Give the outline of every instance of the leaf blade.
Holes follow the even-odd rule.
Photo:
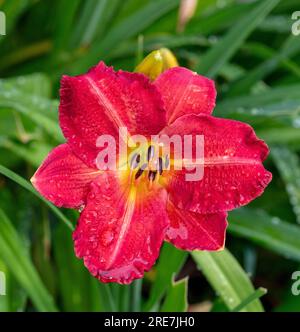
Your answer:
[[[262,21],[273,8],[278,4],[279,0],[265,0],[257,5],[251,12],[247,14],[231,28],[226,36],[214,47],[209,50],[203,57],[196,67],[196,71],[210,77],[216,76],[221,68],[234,54],[236,50],[240,47],[243,42],[250,34]]]
[[[224,302],[230,310],[234,309],[237,306],[247,297],[255,291],[250,280],[237,261],[227,249],[222,250],[224,251],[215,252],[195,251],[191,253],[198,267],[202,271],[209,282],[216,292],[220,295]],[[260,312],[264,310],[259,300],[256,300],[246,306],[243,311],[254,312]]]
[[[44,286],[28,255],[26,254],[27,250],[25,246],[12,225],[2,210],[0,210],[0,223],[1,227],[0,238],[0,246],[1,258],[7,265],[14,276],[27,292],[38,310],[43,311],[48,311],[52,312],[57,310],[52,298]]]
[[[171,287],[167,294],[162,306],[160,310],[160,312],[186,312],[187,310],[188,305],[187,300],[187,292],[188,280],[189,279],[185,278],[177,282],[173,282]]]
[[[292,258],[297,261],[300,261],[300,245],[299,241],[300,235],[300,227],[281,220],[279,218],[270,216],[262,210],[255,210],[248,208],[243,208],[233,211],[231,211],[228,218],[229,222],[228,230],[233,234],[253,241],[261,246],[286,257]]]
[[[40,199],[55,213],[57,217],[61,220],[72,230],[74,230],[74,227],[70,221],[66,218],[62,212],[48,201],[38,194],[29,182],[17,174],[2,165],[0,165],[0,173],[18,184],[22,187],[30,192],[36,196]]]
[[[165,243],[161,252],[159,261],[157,265],[157,273],[156,278],[154,284],[151,289],[149,298],[145,306],[145,311],[152,311],[153,308],[157,307],[162,297],[172,284],[173,276],[174,273],[178,272],[186,259],[188,254],[187,252],[179,250],[167,243]]]

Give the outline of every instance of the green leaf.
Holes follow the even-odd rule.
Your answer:
[[[25,310],[28,297],[26,293],[16,280],[12,274],[8,269],[6,264],[0,260],[0,273],[4,273],[5,278],[5,282],[6,296],[0,296],[0,312],[22,312]],[[0,277],[1,279],[1,274]]]
[[[74,254],[74,247],[70,231],[61,224],[55,229],[53,242],[55,259],[57,265],[59,289],[62,299],[64,311],[72,312],[89,311],[95,312],[102,311],[114,311],[115,307],[110,288],[108,284],[100,283],[97,279],[93,278],[85,267],[82,261],[76,258]]]
[[[162,0],[160,1],[151,1],[140,9],[127,17],[108,31],[103,39],[98,43],[93,44],[93,47],[89,50],[88,55],[79,60],[74,66],[77,73],[85,70],[92,65],[93,65],[101,58],[105,58],[116,46],[124,40],[137,35],[152,23],[179,5],[179,0]]]
[[[160,301],[164,295],[167,290],[171,287],[174,273],[178,272],[184,263],[187,257],[188,253],[177,249],[173,246],[171,244],[165,243],[161,251],[158,264],[156,266],[157,270],[157,274],[153,285],[151,289],[149,298],[145,306],[145,311],[152,311],[157,308]]]
[[[291,224],[281,220],[277,217],[272,217],[262,210],[255,210],[248,208],[243,208],[229,212],[229,227],[228,229],[232,234],[246,238],[274,252],[294,260],[300,261],[300,226]]]
[[[0,79],[0,82],[5,86],[12,89],[14,88],[20,90],[24,93],[36,95],[47,98],[51,97],[51,82],[48,76],[42,73],[35,73],[33,74],[27,75],[8,78],[6,79]]]
[[[35,141],[28,145],[21,144],[17,144],[12,141],[4,139],[2,140],[0,137],[0,146],[5,148],[15,154],[20,158],[26,161],[34,167],[37,168],[40,166],[45,157],[49,152],[52,148],[52,146],[50,146],[42,142],[39,142]]]
[[[187,304],[187,299],[188,279],[186,278],[183,279],[177,282],[173,282],[172,285],[167,293],[166,297],[160,310],[160,312],[183,312],[187,311],[188,303]]]
[[[131,294],[131,285],[118,285],[119,288],[120,286],[119,297],[120,302],[119,305],[119,311],[124,312],[130,312],[130,303],[132,299]]]
[[[272,9],[278,4],[279,0],[265,0],[258,3],[254,9],[248,13],[232,27],[224,38],[220,41],[203,56],[196,67],[195,70],[210,77],[213,77],[217,75],[224,64],[228,62],[252,31],[259,25]]]
[[[52,146],[50,146],[42,142],[33,142],[30,144],[25,145],[24,143],[18,144],[11,140],[3,138],[0,137],[0,147],[2,147],[10,151],[15,154],[20,158],[26,161],[30,164],[36,168],[38,168],[49,152],[52,148]]]
[[[188,36],[166,35],[149,37],[145,37],[141,36],[143,43],[143,51],[150,52],[156,49],[164,48],[175,48],[187,46],[207,46],[211,44],[206,37],[194,35],[192,36]],[[136,40],[130,40],[125,42],[110,54],[110,59],[112,59],[127,56],[132,56],[136,54],[137,42]],[[143,60],[142,58],[137,61],[136,65]]]
[[[252,115],[253,115],[265,117],[277,117],[288,116],[292,118],[297,118],[300,114],[300,99],[296,101],[281,102],[281,103],[269,105],[262,108],[254,108],[250,109],[251,116]]]
[[[143,281],[142,279],[138,279],[134,281],[132,285],[133,289],[132,302],[132,311],[135,312],[140,312],[141,310],[142,291],[142,287]]]
[[[54,138],[59,142],[63,142],[64,138],[61,131],[57,120],[55,120],[54,116],[57,116],[57,111],[58,105],[57,101],[54,101],[34,95],[27,94],[17,89],[13,88],[9,88],[0,82],[0,108],[11,108],[24,115],[46,131],[50,135]]]
[[[262,106],[258,105],[254,107],[242,107],[240,106],[236,108],[232,107],[231,110],[218,109],[215,113],[216,116],[232,117],[237,120],[240,119],[248,122],[252,120],[265,119],[277,120],[283,123],[291,124],[297,126],[297,123],[300,122],[300,99],[298,100],[292,100],[279,102],[279,103]],[[255,99],[255,95],[251,98]]]
[[[300,45],[296,36],[291,35],[283,44],[278,52],[277,52],[271,57],[267,60],[261,63],[255,68],[250,71],[242,78],[231,85],[228,91],[228,96],[233,96],[241,94],[246,94],[255,83],[261,80],[274,71],[282,61],[286,61],[287,57],[291,57],[300,52]]]
[[[290,27],[291,20],[289,15],[273,15],[268,17],[265,21],[261,23],[259,27],[261,31],[267,32],[271,32],[276,33],[276,32],[281,33],[289,33],[291,28]]]
[[[216,110],[219,114],[225,114],[229,112],[236,112],[241,108],[246,110],[255,108],[259,107],[263,107],[272,104],[276,104],[294,101],[300,101],[299,93],[300,89],[300,84],[289,84],[291,85],[277,87],[267,90],[263,93],[248,95],[242,95],[235,97],[227,98],[218,103]]]
[[[107,25],[111,20],[113,15],[120,4],[120,0],[91,0],[87,1],[84,1],[83,6],[81,10],[81,14],[78,18],[78,23],[75,27],[73,34],[72,41],[72,45],[77,47],[81,45],[85,46],[90,44],[95,38],[95,36],[98,41],[102,37],[105,29]]]
[[[278,128],[261,128],[256,130],[256,132],[257,136],[266,141],[269,145],[274,144],[288,144],[289,146],[293,146],[298,149],[299,149],[300,139],[300,132],[299,128],[295,128],[288,126],[284,127]]]
[[[218,10],[213,10],[211,14],[207,15],[196,16],[189,22],[185,32],[190,33],[196,33],[206,35],[216,34],[217,33],[223,31],[232,25],[232,18],[234,17],[236,21],[240,19],[248,13],[253,9],[255,4],[251,3],[234,3],[229,6],[225,6]]]
[[[17,174],[3,166],[4,165],[0,165],[0,173],[18,184],[36,196],[41,200],[55,213],[57,217],[61,220],[72,230],[74,230],[74,227],[72,223],[66,218],[62,212],[51,203],[42,197],[33,187],[29,182]]]
[[[253,55],[262,59],[265,60],[276,57],[278,51],[273,49],[272,48],[260,43],[256,42],[249,42],[243,46],[243,51],[250,55],[250,56]],[[283,69],[287,70],[299,77],[300,77],[300,66],[295,62],[286,57],[290,53],[288,53],[284,55],[286,56],[280,58],[279,61],[274,68],[278,67],[278,69]]]
[[[18,19],[23,13],[26,9],[30,3],[28,0],[21,0],[23,1],[17,0],[11,0],[9,1],[1,2],[0,5],[0,10],[4,12],[6,16],[6,36],[1,35],[0,40],[0,44],[6,39],[4,38],[9,36],[11,31],[14,27]]]
[[[57,3],[56,14],[54,18],[55,25],[54,38],[54,47],[53,51],[56,52],[63,50],[69,46],[70,36],[72,32],[75,21],[75,16],[81,1],[79,0],[71,0],[73,1],[65,0],[60,0],[55,3]]]
[[[272,147],[271,151],[271,155],[279,171],[282,178],[286,185],[286,189],[290,199],[290,202],[293,207],[294,212],[297,218],[298,223],[300,223],[300,161],[298,155],[286,147],[282,146]]]
[[[223,251],[217,252],[196,251],[192,252],[192,256],[196,262],[197,266],[203,273],[216,292],[222,298],[224,302],[230,310],[234,309],[238,305],[254,292],[254,288],[248,276],[234,257],[228,250],[224,249]],[[256,300],[244,307],[243,311],[254,312],[260,312],[264,310],[259,300]]]
[[[258,289],[250,295],[236,307],[230,311],[234,312],[239,312],[241,311],[251,303],[256,300],[260,298],[267,293],[267,289],[261,287]]]
[[[1,230],[0,235],[0,256],[16,279],[26,291],[38,310],[41,311],[57,311],[52,298],[43,284],[40,278],[27,253],[27,249],[20,238],[13,226],[1,209],[0,211],[0,226]]]

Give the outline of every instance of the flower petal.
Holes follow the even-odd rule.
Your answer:
[[[168,70],[161,74],[154,83],[158,89],[162,96],[167,116],[167,122],[170,124],[175,121],[179,117],[188,114],[211,114],[215,106],[216,96],[216,91],[214,81],[182,67],[176,67]]]
[[[77,156],[76,158],[68,144],[62,144],[51,151],[47,157],[31,179],[32,183],[38,192],[48,200],[60,207],[73,208],[78,208],[85,204],[87,194],[89,190],[89,185],[91,181],[97,177],[100,173],[97,169],[87,167]]]
[[[144,193],[143,197],[139,200],[139,193],[134,191],[122,183],[120,173],[106,171],[91,185],[92,189],[88,196],[87,206],[81,214],[77,228],[73,235],[76,254],[79,258],[83,258],[86,266],[93,275],[103,282],[116,282],[125,284],[130,283],[133,279],[142,277],[144,272],[151,268],[158,256],[161,245],[165,236],[165,232],[168,225],[168,219],[166,209],[166,190],[161,190]]]
[[[257,138],[252,128],[248,125],[238,121],[217,118],[207,115],[189,115],[180,118],[162,132],[170,136],[177,134],[181,135],[183,141],[183,135],[193,135],[193,152],[196,148],[196,135],[204,135],[204,173],[203,178],[198,181],[186,181],[186,174],[192,172],[184,168],[180,171],[173,171],[167,186],[170,194],[170,198],[174,204],[180,208],[199,213],[214,213],[222,211],[228,211],[248,203],[258,196],[262,194],[265,188],[271,180],[272,176],[263,166],[262,162],[266,157],[269,151],[267,145],[261,140]],[[203,161],[197,165],[203,167]]]
[[[61,88],[60,93],[61,97],[59,110],[60,112],[60,124],[63,132],[75,154],[91,167],[95,167],[95,160],[100,149],[96,147],[96,141],[100,135],[112,135],[118,144],[118,131],[120,127],[126,127],[130,135],[139,134],[145,136],[158,133],[162,129],[165,124],[165,113],[162,107],[161,97],[155,88],[144,75],[135,73],[129,73],[121,71],[116,72],[110,67],[106,67],[104,63],[100,62],[97,66],[93,68],[86,74],[75,77],[63,76],[61,83]]]
[[[168,205],[168,210],[170,222],[170,225],[166,233],[166,240],[170,242],[180,249],[187,250],[206,250],[213,251],[220,250],[224,247],[225,241],[225,235],[227,224],[227,219],[226,221],[227,213],[225,212],[221,212],[213,214],[200,214],[178,209],[170,202]]]

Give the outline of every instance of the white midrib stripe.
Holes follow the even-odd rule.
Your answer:
[[[110,257],[109,261],[108,268],[112,266],[114,262],[122,244],[124,240],[124,238],[130,226],[135,207],[135,204],[136,192],[134,191],[127,200],[125,208],[124,213],[121,219],[122,220],[122,224],[118,238],[114,249],[113,252]]]
[[[97,98],[98,104],[104,108],[105,112],[109,119],[113,122],[116,127],[117,131],[120,127],[126,127],[120,118],[117,111],[114,107],[109,100],[102,92],[98,87],[95,81],[91,78],[87,76],[86,78],[88,82],[91,89],[91,91]]]
[[[226,155],[224,159],[224,157],[213,157],[209,158],[199,159],[192,161],[188,159],[183,159],[183,165],[185,166],[189,166],[204,165],[204,167],[215,166],[219,166],[234,165],[232,166],[239,165],[257,165],[261,163],[259,160],[254,159],[250,158],[236,157],[226,157]]]

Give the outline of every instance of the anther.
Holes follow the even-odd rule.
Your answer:
[[[156,177],[157,171],[149,171],[148,173],[148,177],[149,181],[154,181]]]
[[[161,157],[159,157],[158,162],[158,166],[159,174],[162,175],[163,171],[163,161]]]
[[[147,155],[147,160],[148,162],[153,158],[154,154],[154,148],[151,144],[148,148]]]
[[[143,170],[140,168],[135,175],[135,178],[136,180],[143,174],[144,170]]]
[[[137,180],[143,173],[146,168],[147,168],[147,164],[146,163],[142,165],[141,168],[139,168],[135,175],[135,179]]]
[[[137,154],[135,153],[132,158],[131,161],[130,168],[133,169],[137,168],[140,161],[140,154]]]
[[[165,168],[168,169],[169,165],[170,162],[169,157],[170,156],[166,155],[165,160]]]

